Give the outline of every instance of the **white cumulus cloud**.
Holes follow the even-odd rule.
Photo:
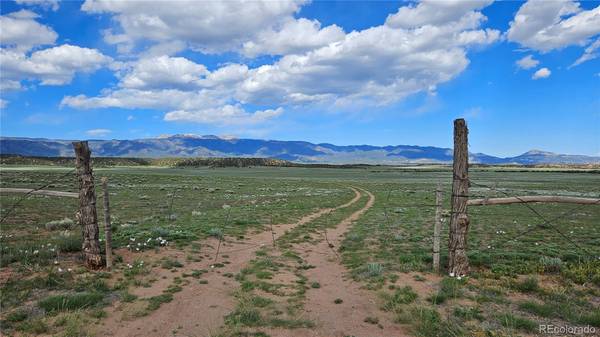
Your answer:
[[[591,44],[585,49],[583,54],[571,65],[571,67],[576,66],[583,63],[596,58],[599,56],[598,51],[599,48],[600,50],[600,38],[598,38],[595,42]]]
[[[5,48],[11,48],[23,52],[27,51],[36,46],[45,45],[50,45],[54,43],[58,36],[56,32],[50,27],[38,23],[35,19],[39,17],[36,13],[28,10],[21,10],[0,16],[0,44]]]
[[[538,70],[532,75],[532,79],[536,80],[539,79],[547,78],[551,75],[551,71],[547,68],[546,69],[545,67]]]
[[[121,86],[127,88],[147,89],[156,88],[165,88],[190,87],[197,86],[203,76],[209,73],[204,65],[197,64],[182,57],[175,57],[162,56],[143,59],[137,62],[126,76],[121,81]]]
[[[70,83],[76,72],[92,72],[110,63],[111,58],[94,49],[84,48],[67,44],[59,46],[45,49],[33,52],[30,56],[11,49],[0,49],[0,61],[2,64],[2,83],[6,81],[9,85],[14,84],[18,88],[21,80],[37,80],[43,85],[61,85]]]
[[[15,0],[17,4],[31,6],[36,6],[41,8],[45,10],[52,9],[50,10],[55,11],[59,9],[59,4],[58,0]]]
[[[238,105],[225,105],[223,107],[192,111],[183,111],[185,110],[172,111],[165,114],[164,120],[169,121],[191,122],[209,124],[224,124],[228,125],[237,124],[244,124],[244,125],[260,123],[278,116],[283,112],[283,108],[280,107],[276,109],[259,110],[251,113],[246,111],[244,108]]]
[[[333,25],[321,29],[321,25],[318,21],[301,18],[288,20],[280,27],[272,28],[259,32],[255,38],[243,44],[243,51],[244,55],[251,57],[263,54],[276,55],[296,54],[308,51],[343,39],[345,35],[344,31],[340,27]]]
[[[539,64],[539,60],[534,59],[532,55],[528,55],[516,61],[517,66],[520,68],[525,69],[530,69],[535,67]]]
[[[388,26],[407,29],[412,28],[416,28],[427,25],[441,25],[462,19],[466,13],[478,13],[474,11],[484,8],[493,2],[493,0],[474,0],[470,1],[456,0],[421,0],[418,4],[401,7],[397,13],[388,16],[386,23]]]
[[[120,33],[108,35],[107,43],[133,43],[137,41],[149,41],[161,43],[173,41],[183,41],[191,48],[203,52],[216,53],[239,48],[243,43],[250,40],[259,31],[273,27],[290,18],[306,1],[302,0],[284,1],[179,1],[175,4],[168,1],[126,1],[88,0],[82,5],[81,10],[91,13],[106,13],[112,15],[119,25]]]
[[[572,45],[587,45],[590,38],[600,33],[600,5],[590,10],[582,10],[578,2],[570,0],[530,0],[521,6],[510,25],[507,36],[510,41],[516,42],[525,47],[545,52],[566,47]]]
[[[418,92],[434,93],[437,86],[458,76],[469,65],[468,52],[471,47],[491,44],[500,38],[500,31],[480,28],[487,18],[477,10],[484,7],[490,1],[480,1],[466,5],[460,1],[442,5],[432,2],[402,7],[383,24],[363,30],[345,33],[337,26],[322,27],[318,21],[289,17],[300,6],[296,3],[285,11],[278,10],[277,22],[256,24],[259,18],[248,19],[256,25],[254,32],[236,33],[232,41],[248,40],[241,45],[240,54],[248,56],[267,54],[283,56],[271,63],[252,68],[244,64],[227,64],[210,71],[203,65],[182,57],[146,55],[136,61],[129,62],[117,72],[119,83],[96,97],[81,95],[63,97],[62,105],[82,109],[115,107],[132,109],[145,108],[167,111],[164,120],[204,123],[260,123],[284,113],[282,107],[315,104],[333,106],[360,103],[383,105],[392,103]],[[205,31],[195,31],[199,36],[189,37],[177,33],[178,24],[166,27],[161,26],[169,16],[150,5],[148,9],[136,3],[109,3],[93,1],[83,5],[88,10],[114,12],[127,38],[121,41],[138,40],[141,36],[161,46],[163,33],[177,40],[185,40],[187,44],[199,50],[219,49]],[[130,22],[135,15],[154,24],[143,31],[129,30]],[[429,21],[419,12],[424,5],[443,9],[448,12],[440,17],[433,15]],[[224,13],[186,13],[179,19],[184,21],[191,15],[201,15],[213,18]],[[230,2],[225,5],[204,4],[204,9],[216,10],[211,6],[232,6]],[[400,13],[412,18],[410,23],[401,20]],[[231,27],[220,35],[232,33],[238,27]],[[245,24],[246,14],[240,16],[240,26]],[[249,11],[260,2],[252,2]],[[136,15],[131,8],[140,9]],[[269,3],[265,8],[276,5]]]

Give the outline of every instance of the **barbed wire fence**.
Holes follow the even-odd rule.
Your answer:
[[[510,237],[493,246],[489,245],[481,251],[501,248],[506,244],[538,230],[546,230],[556,232],[572,246],[587,256],[593,256],[592,252],[575,241],[559,229],[557,221],[573,216],[582,209],[591,205],[600,205],[600,199],[590,204],[581,204],[573,207],[554,217],[549,217],[543,214],[527,202],[520,196],[514,195],[496,187],[473,181],[472,179],[468,179],[471,185],[487,189],[491,191],[497,191],[506,196],[514,198],[520,201],[518,204],[523,206],[533,214],[533,218],[538,221],[529,228]]]

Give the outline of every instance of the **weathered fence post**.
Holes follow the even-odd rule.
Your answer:
[[[106,266],[109,271],[112,267],[112,237],[110,216],[108,184],[108,180],[105,176],[102,179],[103,196],[104,214],[104,222],[105,240],[106,262]]]
[[[442,217],[441,219],[442,207],[442,190],[441,185],[439,181],[436,190],[436,202],[435,221],[434,226],[433,249],[433,268],[436,273],[439,272],[440,264],[440,236]]]
[[[451,203],[452,212],[449,230],[449,272],[450,276],[463,276],[469,273],[469,263],[466,253],[469,222],[467,211],[468,191],[469,187],[468,168],[468,130],[464,119],[456,119],[454,122],[454,145],[453,168],[453,181]]]
[[[73,142],[73,145],[76,157],[76,164],[79,183],[79,221],[82,227],[83,237],[83,241],[82,248],[86,267],[93,269],[98,269],[102,267],[102,259],[99,240],[99,231],[97,217],[94,183],[90,161],[90,152],[87,141]]]

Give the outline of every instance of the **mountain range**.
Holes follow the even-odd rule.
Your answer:
[[[355,145],[341,146],[325,143],[318,144],[302,141],[285,141],[250,139],[222,138],[215,136],[174,135],[164,137],[127,140],[88,140],[93,156],[102,157],[140,157],[149,158],[172,157],[252,157],[281,159],[299,163],[340,164],[397,164],[420,163],[451,163],[453,149],[428,146],[400,145],[388,146]],[[46,157],[73,157],[72,140],[62,140],[38,138],[8,137],[0,137],[0,154],[5,155],[39,156]],[[536,150],[532,150],[517,156],[503,158],[480,153],[470,153],[470,162],[484,164],[519,164],[524,165],[547,164],[600,164],[600,157],[580,155],[568,155]]]

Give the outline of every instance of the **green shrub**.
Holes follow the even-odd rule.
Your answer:
[[[382,275],[384,267],[379,263],[369,263],[367,264],[366,273],[368,277],[376,277]]]
[[[261,316],[259,311],[251,306],[242,304],[237,307],[233,312],[226,317],[226,321],[231,324],[237,325],[252,326],[257,326],[261,324],[262,320]]]
[[[600,286],[600,261],[586,261],[588,262],[574,264],[570,264],[565,268],[563,268],[561,272],[563,276],[569,279],[578,284],[591,283]]]
[[[560,272],[561,268],[562,270],[563,263],[561,259],[557,257],[548,257],[544,256],[540,258],[539,262],[542,268],[543,272],[548,273],[555,273]]]
[[[70,310],[78,310],[93,306],[99,303],[103,300],[104,296],[100,293],[84,292],[85,293],[70,294],[50,296],[42,300],[38,303],[39,307],[43,308],[46,312],[50,312]]]
[[[208,235],[215,238],[222,239],[224,234],[223,235],[223,230],[220,228],[213,227],[208,230]]]

